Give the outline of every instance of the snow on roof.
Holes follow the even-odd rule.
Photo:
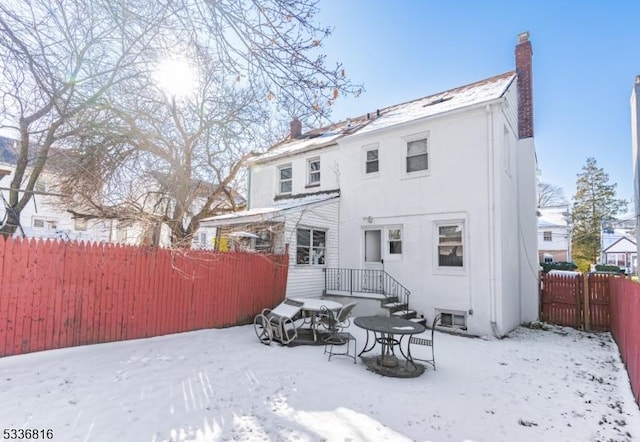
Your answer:
[[[280,203],[267,207],[263,207],[230,213],[209,218],[202,220],[201,225],[209,227],[218,226],[228,224],[234,224],[240,222],[253,222],[269,220],[277,213],[306,206],[313,204],[325,202],[339,197],[339,192],[326,193],[328,194],[316,195],[286,200]]]
[[[356,134],[363,134],[451,111],[456,110],[491,101],[502,97],[517,75],[513,70],[481,81],[408,102],[391,106],[353,119],[349,119],[323,128],[312,130],[306,133],[299,139],[289,139],[273,146],[265,153],[257,157],[253,162],[262,162],[315,148],[324,147],[335,143],[341,138]]]

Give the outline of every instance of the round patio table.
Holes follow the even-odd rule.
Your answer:
[[[405,354],[401,345],[404,336],[418,334],[423,332],[427,329],[424,325],[404,319],[392,317],[376,316],[355,317],[354,324],[367,331],[366,341],[363,349],[358,356],[362,356],[365,353],[372,351],[377,342],[381,345],[381,354],[375,359],[380,369],[393,369],[399,365],[399,361],[394,352],[394,347],[398,346],[401,354],[405,360],[416,366],[410,354]],[[373,332],[374,338],[370,343],[370,337],[369,332]]]

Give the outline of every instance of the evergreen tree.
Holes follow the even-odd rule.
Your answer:
[[[572,203],[572,253],[579,270],[584,271],[588,270],[589,265],[596,262],[601,250],[601,233],[602,223],[615,218],[619,214],[625,211],[628,203],[624,200],[616,198],[616,190],[617,184],[609,184],[609,175],[597,166],[595,158],[589,157],[581,173],[577,175],[576,190]]]

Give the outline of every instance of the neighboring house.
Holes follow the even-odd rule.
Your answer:
[[[290,260],[287,296],[332,296],[343,301],[359,296],[356,314],[385,312],[381,304],[398,316],[426,315],[428,321],[441,312],[444,324],[476,335],[503,335],[522,323],[538,319],[536,240],[536,165],[533,136],[533,113],[531,79],[531,45],[525,32],[516,47],[516,70],[438,94],[383,109],[324,128],[302,133],[300,121],[292,121],[290,137],[253,161],[249,168],[249,210],[206,220],[205,224],[230,231],[240,230],[271,239],[269,247],[278,252],[289,246]],[[406,302],[405,289],[410,290],[409,306],[392,307]]]
[[[21,227],[16,232],[16,236],[22,236],[22,232],[28,238],[46,238],[98,242],[106,242],[135,245],[152,244],[167,247],[171,245],[169,228],[165,226],[153,226],[139,221],[93,220],[74,219],[70,213],[62,207],[58,194],[51,188],[56,178],[46,169],[40,176],[34,188],[34,196],[21,213]],[[16,141],[0,136],[0,226],[4,219],[6,207],[4,198],[8,199],[9,187],[17,160]],[[206,249],[213,249],[215,241],[216,229],[204,227],[195,232],[192,242],[193,248]],[[193,189],[197,194],[194,204],[201,204],[211,190],[212,184],[194,180],[191,184]],[[231,192],[237,206],[243,206],[247,201],[235,192]],[[147,199],[145,203],[151,206],[158,202]]]
[[[45,171],[41,175],[34,188],[34,195],[21,213],[21,226],[16,232],[16,236],[21,236],[23,231],[28,238],[47,238],[67,240],[102,241],[110,241],[113,235],[113,227],[111,222],[95,221],[86,221],[73,219],[70,214],[61,208],[55,193],[51,191],[50,186],[53,181],[53,176]],[[10,183],[12,179],[17,159],[16,146],[16,141],[5,137],[0,137],[0,168],[8,173],[0,182],[0,225],[2,225],[5,215]]]
[[[607,264],[616,265],[622,269],[628,274],[637,274],[637,246],[635,238],[624,236],[619,237],[619,238],[602,250],[602,263]]]
[[[630,100],[631,116],[632,153],[632,160],[634,184],[635,219],[640,221],[640,74],[635,79]],[[635,237],[640,239],[640,222],[636,222],[636,228]],[[640,247],[636,252],[640,255]]]
[[[568,205],[561,205],[557,206],[542,207],[538,209],[538,263],[565,262],[571,262],[570,243],[570,229],[568,221],[569,213],[569,209]]]

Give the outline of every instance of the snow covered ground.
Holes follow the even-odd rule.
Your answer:
[[[552,327],[547,330],[520,328],[503,340],[487,340],[436,333],[437,372],[430,369],[421,377],[410,379],[386,378],[368,371],[362,363],[335,356],[329,363],[320,346],[279,347],[259,345],[251,325],[220,330],[206,330],[148,339],[56,350],[0,359],[0,430],[40,430],[40,440],[47,429],[52,429],[54,441],[322,441],[624,441],[640,438],[640,413],[632,397],[627,375],[609,333],[584,333],[566,328]],[[365,333],[353,326],[361,350]]]

